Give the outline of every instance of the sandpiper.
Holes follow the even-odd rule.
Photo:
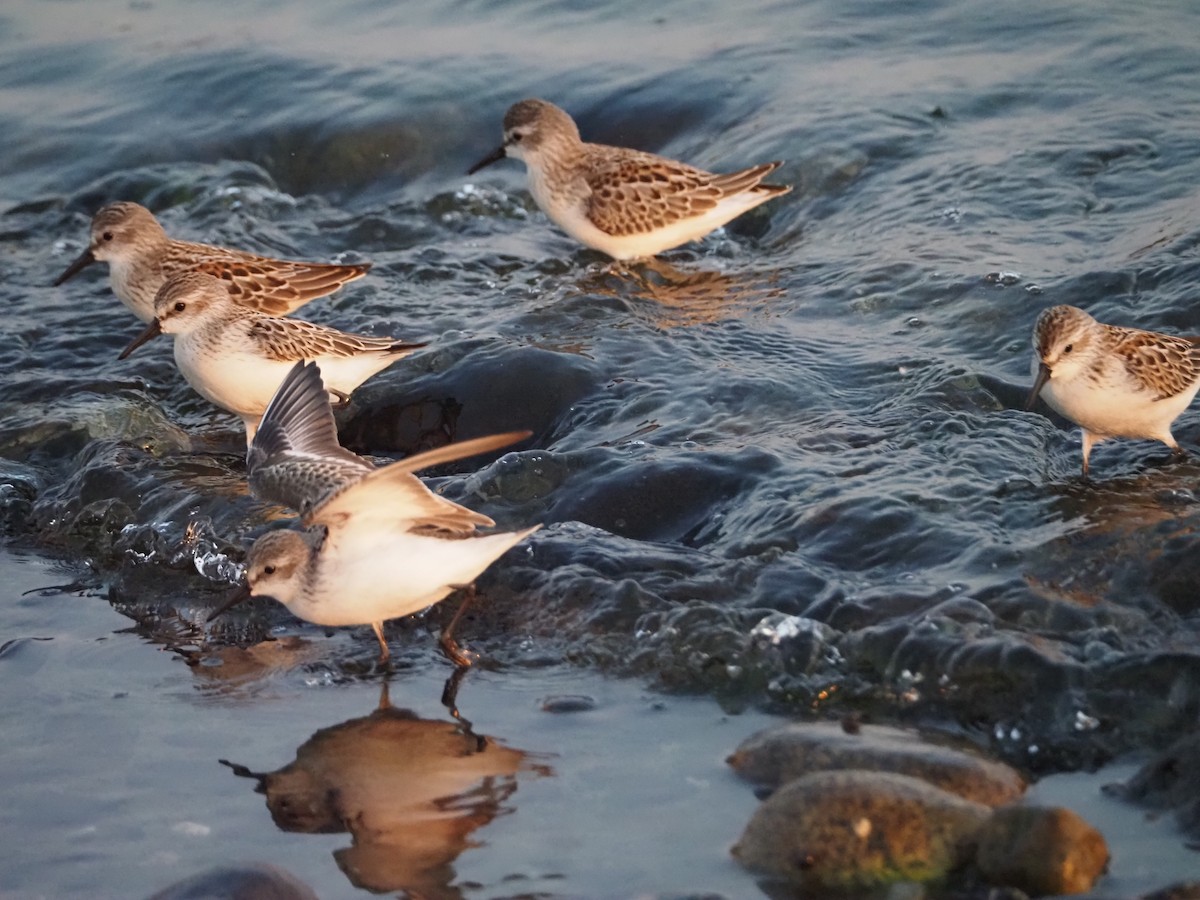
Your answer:
[[[391,338],[350,334],[301,320],[268,316],[234,302],[219,279],[202,271],[188,271],[172,276],[158,292],[155,302],[156,319],[119,355],[122,360],[149,339],[163,333],[175,335],[174,356],[179,369],[193,389],[214,404],[241,417],[247,429],[247,443],[251,441],[272,396],[297,360],[314,360],[322,365],[330,392],[343,402],[363,381],[425,344],[400,342]]]
[[[1082,428],[1082,469],[1085,479],[1089,473],[1089,456],[1093,445],[1112,437],[1158,439],[1178,453],[1182,453],[1171,432],[1171,424],[1189,405],[1200,387],[1200,339],[1175,336],[1100,323],[1084,310],[1063,304],[1041,312],[1031,336],[1035,354],[1031,371],[1036,379],[1026,405],[1030,409],[1039,395],[1053,409]]]
[[[235,302],[268,315],[284,316],[311,300],[333,293],[345,284],[362,277],[371,268],[370,264],[340,265],[281,260],[216,246],[171,239],[150,211],[136,202],[114,202],[100,209],[93,218],[88,248],[52,283],[57,287],[94,262],[108,262],[112,289],[123,304],[144,323],[154,318],[154,298],[162,285],[171,275],[190,270],[204,271],[222,280]]]
[[[770,162],[727,174],[715,174],[661,156],[625,148],[583,142],[574,120],[561,108],[541,99],[527,99],[510,106],[504,118],[504,143],[470,169],[468,175],[507,156],[523,160],[528,168],[530,190],[537,204],[553,222],[577,240],[618,260],[645,258],[699,238],[770,199],[790,192],[790,186],[764,184],[761,180],[783,163]]]
[[[295,363],[270,404],[246,456],[250,489],[262,499],[284,503],[301,513],[304,531],[278,530],[263,535],[251,546],[246,563],[246,583],[209,620],[250,596],[271,596],[300,618],[321,625],[371,624],[380,643],[382,663],[390,655],[382,623],[433,606],[457,588],[469,586],[494,560],[540,527],[478,536],[476,528],[494,526],[494,520],[432,493],[412,472],[507,446],[529,436],[529,432],[513,432],[454,443],[378,469],[339,445],[326,389],[317,363]],[[458,614],[440,638],[445,651],[459,666],[471,663],[451,637]]]

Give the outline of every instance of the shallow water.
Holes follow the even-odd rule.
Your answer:
[[[193,395],[175,372],[166,343],[114,360],[138,325],[112,297],[99,265],[61,288],[47,285],[79,253],[91,212],[110,198],[148,204],[172,234],[294,257],[373,260],[368,277],[300,314],[344,328],[431,342],[363,387],[341,423],[348,446],[381,457],[498,430],[531,428],[528,444],[484,465],[433,472],[440,488],[508,525],[547,525],[480,580],[481,600],[460,635],[486,661],[463,703],[492,691],[547,693],[545,672],[564,673],[570,693],[595,694],[618,675],[726,713],[867,711],[878,719],[940,724],[1041,775],[1095,765],[1158,745],[1194,726],[1200,709],[1194,534],[1200,465],[1142,441],[1105,444],[1092,456],[1097,485],[1078,482],[1078,435],[1042,410],[1022,411],[1029,384],[1029,329],[1041,308],[1071,303],[1104,320],[1182,333],[1200,332],[1192,294],[1200,274],[1200,13],[1187,3],[473,4],[8,3],[0,30],[0,123],[10,150],[0,177],[7,341],[0,351],[0,507],[9,544],[66,561],[89,616],[114,613],[142,639],[100,682],[114,695],[139,667],[164,665],[160,692],[146,689],[203,743],[217,730],[206,716],[252,731],[280,720],[271,710],[298,717],[292,747],[320,728],[370,712],[375,647],[369,628],[325,632],[266,604],[204,628],[248,540],[272,512],[246,495],[240,437],[231,419]],[[575,246],[532,207],[518,164],[505,163],[468,179],[462,172],[497,142],[506,105],[540,94],[572,111],[585,135],[721,168],[783,158],[779,179],[796,190],[733,223],[727,230],[665,256],[663,268],[610,273],[598,255]],[[666,871],[608,886],[598,868],[602,854],[520,871],[563,874],[562,884],[536,890],[597,894],[711,888],[737,895],[751,884],[719,853],[702,864],[657,854],[639,860],[645,871]],[[388,628],[402,671],[417,680],[423,716],[436,706],[442,666],[430,636],[454,605]],[[106,859],[31,858],[20,891],[74,894],[128,868],[114,842]],[[229,654],[266,638],[302,641],[272,675],[250,665],[232,694],[198,691],[183,659],[204,671],[236,668]],[[56,743],[42,705],[16,695],[33,734],[6,739],[11,779],[39,784],[37,761]],[[208,772],[205,790],[244,805],[234,816],[247,841],[262,823],[261,799],[225,775]],[[609,714],[605,736],[615,755],[644,727],[629,706]],[[36,665],[40,691],[66,691],[86,659]],[[524,750],[519,714],[506,707],[482,729]],[[342,712],[326,710],[307,681],[328,679],[355,698]],[[171,804],[151,796],[127,803],[144,835]],[[716,759],[752,729],[745,713],[728,740],[695,726]],[[176,861],[185,874],[229,855],[239,842]],[[1200,421],[1185,413],[1174,432],[1185,448],[1200,440]],[[17,663],[40,644],[0,657],[9,684],[25,673]],[[272,750],[238,763],[266,772],[289,760]],[[38,630],[35,604],[16,635],[63,638]],[[291,868],[288,838],[261,855]],[[164,723],[144,743],[176,740]]]

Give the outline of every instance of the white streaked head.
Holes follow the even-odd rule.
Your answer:
[[[305,570],[310,556],[310,547],[300,534],[291,530],[277,530],[269,532],[257,539],[248,553],[246,563],[246,577],[252,596],[270,597],[287,606],[296,601],[303,591]]]
[[[90,247],[92,255],[96,260],[109,261],[134,258],[169,240],[159,222],[149,210],[135,202],[122,201],[109,204],[102,208],[94,215],[91,226]]]
[[[581,145],[580,134],[574,121],[566,112],[553,104],[539,99],[526,99],[512,105],[507,111],[503,121],[504,135],[503,144],[468,170],[470,175],[506,156],[524,161],[527,165],[538,166],[542,157],[567,158]]]
[[[576,123],[565,111],[553,104],[539,99],[526,99],[511,106],[503,119],[505,155],[525,161],[528,157],[558,146],[570,147],[579,144],[581,140]]]
[[[1035,323],[1032,339],[1035,354],[1032,370],[1035,374],[1044,365],[1049,371],[1049,378],[1059,381],[1071,380],[1090,367],[1096,355],[1104,350],[1104,329],[1090,314],[1076,307],[1061,304],[1043,311]]]
[[[158,291],[155,298],[155,315],[162,333],[175,334],[187,333],[225,316],[237,308],[228,291],[226,284],[215,276],[199,271],[187,271],[178,274],[167,280]]]

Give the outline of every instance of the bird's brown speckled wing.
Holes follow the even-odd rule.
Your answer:
[[[1110,326],[1118,339],[1115,349],[1124,363],[1127,372],[1160,401],[1189,389],[1200,377],[1200,349],[1194,339]]]
[[[591,192],[588,202],[588,217],[598,229],[615,236],[627,236],[645,233],[706,212],[726,196],[756,189],[763,178],[779,166],[779,162],[767,163],[729,174],[715,174],[651,154],[628,150],[613,154],[614,148],[607,148],[604,157],[594,157],[585,177]],[[763,185],[762,189],[772,193],[787,192],[787,188]]]
[[[272,259],[198,244],[175,243],[163,262],[163,276],[167,277],[188,269],[204,271],[224,281],[232,297],[240,304],[272,316],[284,316],[312,300],[333,293],[345,284],[363,277],[372,268],[370,264],[341,265]]]
[[[424,343],[407,343],[384,337],[349,334],[302,320],[283,318],[256,319],[249,327],[248,335],[267,357],[279,361],[291,361],[324,357],[350,357],[365,353],[401,353],[423,347]]]

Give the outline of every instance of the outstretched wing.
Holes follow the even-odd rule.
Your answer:
[[[374,470],[370,463],[340,446],[327,392],[315,363],[300,361],[293,367],[276,392],[267,408],[247,454],[248,481],[252,493],[261,499],[290,507],[303,515]]]
[[[419,454],[374,471],[344,488],[313,511],[305,520],[306,525],[319,524],[334,527],[353,521],[356,527],[376,525],[394,528],[401,522],[408,528],[428,527],[459,535],[470,534],[477,527],[490,527],[495,523],[488,517],[454,503],[433,493],[412,473],[428,467],[488,452],[508,446],[529,436],[528,431],[506,433],[459,442]]]

